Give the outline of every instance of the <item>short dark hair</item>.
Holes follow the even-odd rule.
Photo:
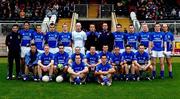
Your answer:
[[[139,44],[138,47],[143,46],[145,47],[144,44]]]
[[[160,25],[159,21],[158,23],[157,21],[154,26],[155,28],[156,25]]]
[[[28,23],[26,24],[30,25],[29,21],[25,21],[24,24]]]
[[[125,48],[130,47],[131,49],[131,45],[126,45]]]
[[[106,56],[106,58],[107,58],[106,54],[104,54],[99,58],[103,58],[101,57]]]
[[[75,58],[78,56],[81,58],[81,57],[78,53],[77,55],[76,53]]]
[[[117,25],[116,23],[116,27],[119,26],[123,27],[122,26],[122,25],[118,23]]]
[[[41,25],[39,24],[35,26],[37,27],[36,28],[39,26],[41,27]]]
[[[129,27],[131,26],[135,27],[134,26],[133,24],[130,24]]]
[[[55,25],[54,23],[50,23],[50,26]]]
[[[114,48],[119,48],[119,46],[114,46]]]
[[[58,47],[63,46],[64,49],[64,45],[63,44],[59,44]]]
[[[35,43],[31,43],[30,46],[36,46]]]
[[[96,25],[92,23],[88,26],[94,25],[94,26]]]
[[[90,49],[92,47],[97,48],[94,46],[90,46]]]
[[[19,25],[17,24],[13,24],[12,28],[13,27],[19,27]]]
[[[105,46],[109,46],[106,44],[104,44],[103,47]]]

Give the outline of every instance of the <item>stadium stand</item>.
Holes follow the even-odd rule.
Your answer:
[[[177,35],[180,33],[180,22],[176,19],[180,19],[180,10],[178,4],[178,0],[172,0],[174,1],[168,0],[91,0],[87,2],[88,0],[35,0],[18,0],[14,1],[10,0],[1,0],[0,3],[0,17],[1,22],[0,23],[0,34],[4,36],[10,31],[10,27],[15,23],[22,24],[26,20],[31,21],[31,24],[41,24],[43,33],[48,31],[48,26],[50,22],[56,23],[58,33],[62,31],[62,24],[66,23],[68,26],[68,30],[73,31],[75,27],[75,23],[83,19],[83,30],[88,31],[90,23],[97,23],[97,31],[101,30],[101,23],[108,21],[108,25],[110,26],[111,31],[115,31],[115,24],[121,23],[123,28],[125,32],[128,32],[128,26],[133,23],[135,27],[137,32],[140,30],[140,23],[147,22],[151,32],[156,21],[163,23],[168,23],[172,32]],[[136,16],[134,19],[132,13],[132,11]],[[175,5],[172,7],[169,5]],[[11,22],[11,25],[7,24]],[[0,44],[2,46],[4,45]]]

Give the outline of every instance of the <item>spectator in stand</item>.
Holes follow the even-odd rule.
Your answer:
[[[177,13],[174,7],[171,12],[171,13],[172,16],[176,16],[176,12]]]
[[[25,14],[24,10],[21,10],[19,16],[20,14],[20,18],[23,19],[25,18]]]

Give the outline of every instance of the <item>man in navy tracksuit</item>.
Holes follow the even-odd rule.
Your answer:
[[[98,42],[99,40],[99,50],[102,50],[103,45],[108,45],[109,49],[107,50],[111,52],[113,50],[114,42],[114,36],[108,29],[108,24],[107,23],[103,23],[102,28],[104,29],[100,32]]]
[[[5,43],[6,43],[6,47],[7,46],[9,51],[8,52],[8,75],[7,79],[10,80],[12,80],[13,66],[13,62],[15,58],[16,68],[16,78],[19,78],[20,66],[20,48],[21,38],[22,38],[20,34],[18,33],[18,29],[19,29],[18,25],[13,25],[12,28],[12,32],[8,35],[7,35]]]

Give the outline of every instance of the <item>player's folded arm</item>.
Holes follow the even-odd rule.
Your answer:
[[[151,60],[148,60],[148,64],[146,65],[147,67],[151,66]]]
[[[89,65],[86,58],[85,57],[84,62],[86,66],[90,67],[90,63]]]
[[[49,67],[53,67],[54,65],[54,60],[50,60],[52,61],[46,66]]]
[[[69,67],[67,71],[68,71],[69,74],[75,75],[76,74],[72,68],[73,67]]]
[[[136,61],[138,60],[136,60],[132,63],[135,63],[133,64],[139,68],[142,66]]]
[[[110,68],[108,71],[108,74],[112,74],[116,71],[115,70],[114,68]]]
[[[96,75],[103,75],[103,72],[97,68],[96,67],[95,74]]]
[[[41,60],[38,60],[38,66],[42,68],[45,66],[41,63]]]

